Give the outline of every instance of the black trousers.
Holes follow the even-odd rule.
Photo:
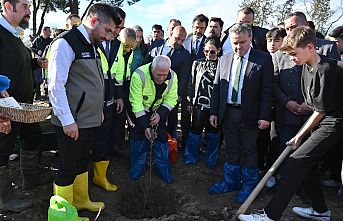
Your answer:
[[[213,127],[209,122],[210,113],[209,109],[206,109],[202,110],[198,108],[194,108],[193,110],[191,128],[191,132],[194,134],[201,134],[204,128],[206,129],[206,132],[214,133],[218,133],[219,132],[218,128]]]
[[[188,134],[191,128],[191,115],[187,110],[187,104],[186,102],[182,102],[181,105],[181,122],[180,120],[182,135],[182,143],[186,143]],[[178,122],[178,109],[179,105],[178,105],[173,108],[173,110],[169,113],[168,118],[168,124],[167,129],[170,134],[173,135],[176,130]]]
[[[6,166],[9,161],[9,157],[12,153],[17,139],[17,136],[20,135],[21,141],[21,149],[31,151],[39,148],[42,131],[41,127],[39,123],[33,123],[29,124],[25,123],[20,123],[11,121],[11,132],[8,134],[0,133],[0,166]]]
[[[113,137],[115,133],[114,130],[115,122],[114,124],[116,114],[115,105],[116,104],[112,104],[112,105],[105,107],[103,111],[104,115],[104,119],[101,126],[96,129],[95,135],[95,139],[96,141],[92,149],[92,161],[95,162],[103,161],[108,160],[109,151],[113,148]]]
[[[243,123],[241,110],[240,108],[232,107],[228,105],[226,110],[222,124],[222,129],[224,137],[226,141],[227,153],[227,162],[231,164],[241,165],[248,168],[255,169],[257,168],[257,150],[256,143],[257,139],[258,131],[257,127],[253,128],[248,127]]]
[[[187,142],[187,138],[189,133],[191,129],[191,113],[187,111],[187,103],[186,101],[182,101],[181,106],[181,120],[180,125],[181,123],[182,138],[182,142],[185,143]]]
[[[314,130],[310,136],[288,159],[282,177],[278,186],[278,189],[274,196],[268,204],[265,210],[269,218],[275,220],[279,220],[281,217],[283,212],[296,192],[300,185],[302,185],[306,195],[312,200],[312,206],[314,210],[320,213],[325,212],[328,210],[324,197],[321,185],[317,175],[317,164],[324,154],[325,154],[337,143],[342,140],[343,134],[343,128],[335,126],[321,124],[318,129]]]
[[[66,186],[71,185],[74,181],[77,175],[84,173],[88,171],[88,165],[90,161],[90,149],[94,146],[95,140],[95,133],[97,129],[96,127],[92,128],[79,129],[79,136],[76,141],[68,136],[64,134],[62,127],[54,126],[58,138],[59,154],[59,166],[58,171],[55,178],[55,184],[59,186]]]

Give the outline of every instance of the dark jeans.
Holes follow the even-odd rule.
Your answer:
[[[25,123],[20,123],[11,121],[11,132],[8,134],[0,133],[0,166],[6,166],[9,161],[9,157],[12,153],[17,139],[17,136],[20,135],[21,141],[21,149],[31,151],[39,148],[42,131],[41,127],[39,123],[33,123],[29,124]]]
[[[59,166],[58,171],[56,175],[54,183],[59,186],[66,186],[71,185],[74,181],[77,175],[84,173],[88,171],[88,165],[90,161],[90,149],[94,146],[95,140],[95,133],[97,129],[96,127],[90,128],[79,129],[79,136],[76,141],[68,136],[64,134],[62,127],[54,126],[58,138],[59,154]]]
[[[231,164],[241,165],[248,168],[253,169],[257,169],[257,149],[256,144],[258,132],[258,128],[250,128],[245,125],[242,120],[242,116],[241,109],[233,107],[227,106],[226,110],[222,124],[222,129],[224,137],[226,141],[227,152],[227,162]]]
[[[114,129],[114,125],[115,125],[114,121],[116,113],[115,106],[115,104],[112,104],[112,105],[105,107],[103,111],[104,115],[104,121],[103,121],[101,126],[96,129],[95,135],[95,139],[96,141],[92,149],[92,161],[95,162],[103,161],[108,160],[109,151],[113,148],[113,135],[115,134]]]
[[[302,185],[306,195],[312,200],[312,206],[314,210],[320,213],[328,211],[325,201],[321,185],[317,175],[317,164],[324,154],[325,154],[337,143],[342,140],[343,134],[343,128],[333,127],[335,126],[326,125],[325,126],[321,126],[313,132],[307,140],[287,159],[287,163],[286,165],[276,193],[265,209],[268,217],[274,220],[279,220],[281,217],[283,212],[291,199],[301,185]]]
[[[207,109],[202,110],[198,108],[194,108],[193,110],[192,119],[192,127],[191,132],[194,134],[201,134],[204,128],[206,129],[206,132],[214,133],[218,133],[219,130],[211,125],[210,126],[209,119],[210,115],[210,111]]]

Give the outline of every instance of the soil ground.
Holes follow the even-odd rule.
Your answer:
[[[235,202],[235,193],[213,195],[207,194],[207,189],[212,183],[221,179],[225,152],[224,148],[221,149],[221,159],[215,170],[208,170],[204,165],[204,155],[201,153],[202,160],[195,165],[187,166],[183,164],[183,152],[179,152],[179,157],[177,162],[171,165],[171,172],[175,179],[173,185],[165,185],[152,171],[151,180],[151,186],[149,180],[149,168],[146,172],[144,177],[139,181],[134,182],[129,179],[128,174],[130,163],[130,154],[128,146],[126,144],[122,151],[122,157],[110,157],[110,167],[108,173],[109,180],[118,186],[118,191],[109,193],[92,184],[90,172],[90,180],[89,189],[91,200],[105,201],[106,207],[100,214],[97,220],[106,221],[146,220],[181,221],[206,221],[204,220],[215,221],[224,220],[221,212],[224,207],[228,206],[228,213],[231,214],[240,207]],[[52,194],[52,184],[43,185],[29,192],[23,192],[20,187],[21,179],[19,168],[19,160],[14,160],[10,164],[11,177],[14,177],[14,182],[15,194],[22,197],[32,198],[34,203],[32,207],[20,213],[0,213],[0,220],[6,220],[25,221],[29,220],[38,221],[46,221],[49,204],[49,199]],[[325,193],[328,205],[332,212],[332,221],[339,221],[343,220],[343,201],[337,197],[337,189],[324,188]],[[43,172],[56,172],[57,161],[58,159],[55,153],[49,152],[43,152],[41,160],[40,169]],[[282,220],[296,221],[304,220],[291,213],[292,206],[308,206],[303,203],[296,197],[294,197],[285,212]],[[272,193],[265,189],[254,202],[251,206],[249,211],[263,208],[271,197]],[[80,211],[79,216],[89,216],[91,221],[97,217],[95,213],[84,211]],[[142,190],[146,191],[150,185],[149,197],[145,198]],[[145,211],[143,207],[145,201]]]

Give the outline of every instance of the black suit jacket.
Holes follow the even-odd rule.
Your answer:
[[[241,108],[243,121],[247,127],[256,128],[258,124],[258,120],[264,120],[271,121],[272,118],[271,113],[273,90],[272,83],[273,85],[273,69],[272,60],[270,55],[261,51],[251,48],[245,73],[243,82],[243,86],[241,90]],[[234,53],[225,54],[219,60],[212,94],[210,114],[218,116],[218,126],[222,123],[226,108],[229,84],[228,78],[231,73],[231,67]]]
[[[182,46],[178,49],[173,52],[170,58],[171,60],[171,69],[177,74],[178,82],[178,96],[182,96],[182,99],[186,99],[187,95],[188,83],[189,83],[191,68],[191,56],[189,52]],[[149,54],[148,55],[147,62],[152,62],[153,58],[159,55],[162,55],[163,48],[164,46],[167,42],[164,43],[164,44],[158,47],[153,48]]]

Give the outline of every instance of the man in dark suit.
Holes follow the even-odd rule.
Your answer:
[[[177,74],[178,82],[178,104],[186,102],[188,84],[190,76],[191,62],[190,53],[184,48],[183,43],[186,37],[186,31],[184,27],[180,26],[176,26],[173,30],[171,36],[165,41],[163,45],[152,49],[147,60],[151,60],[158,55],[164,55],[168,56],[171,60],[171,69]],[[177,136],[175,134],[177,123],[177,115],[178,107],[176,106],[170,113],[168,119],[168,131],[173,137]],[[186,105],[182,105],[181,125],[185,125],[183,123],[189,120],[184,118],[185,115],[183,113],[187,112]],[[184,140],[186,141],[186,137]]]
[[[208,24],[209,20],[205,15],[201,14],[195,16],[192,22],[192,34],[187,37],[183,45],[190,53],[192,57],[192,61],[206,57],[205,56],[203,50],[204,46],[204,42],[206,37],[204,34]]]
[[[268,29],[253,25],[254,21],[254,11],[252,8],[248,7],[244,7],[239,10],[237,15],[236,22],[239,23],[246,23],[251,25],[252,27],[252,45],[254,49],[261,50],[268,53],[267,47],[266,34],[268,31]],[[232,50],[230,43],[229,34],[228,29],[224,32],[225,34],[222,40],[222,48],[223,54],[225,54],[231,52]]]
[[[271,119],[272,87],[272,77],[273,69],[271,55],[251,48],[252,34],[250,24],[239,23],[232,26],[229,31],[233,48],[233,52],[221,57],[218,64],[212,97],[210,122],[213,127],[221,127],[226,140],[227,150],[227,161],[224,165],[224,180],[223,180],[212,185],[209,190],[210,193],[220,193],[240,190],[235,201],[242,204],[250,194],[258,182],[257,153],[256,141],[258,133],[258,129],[265,129],[269,127]]]

